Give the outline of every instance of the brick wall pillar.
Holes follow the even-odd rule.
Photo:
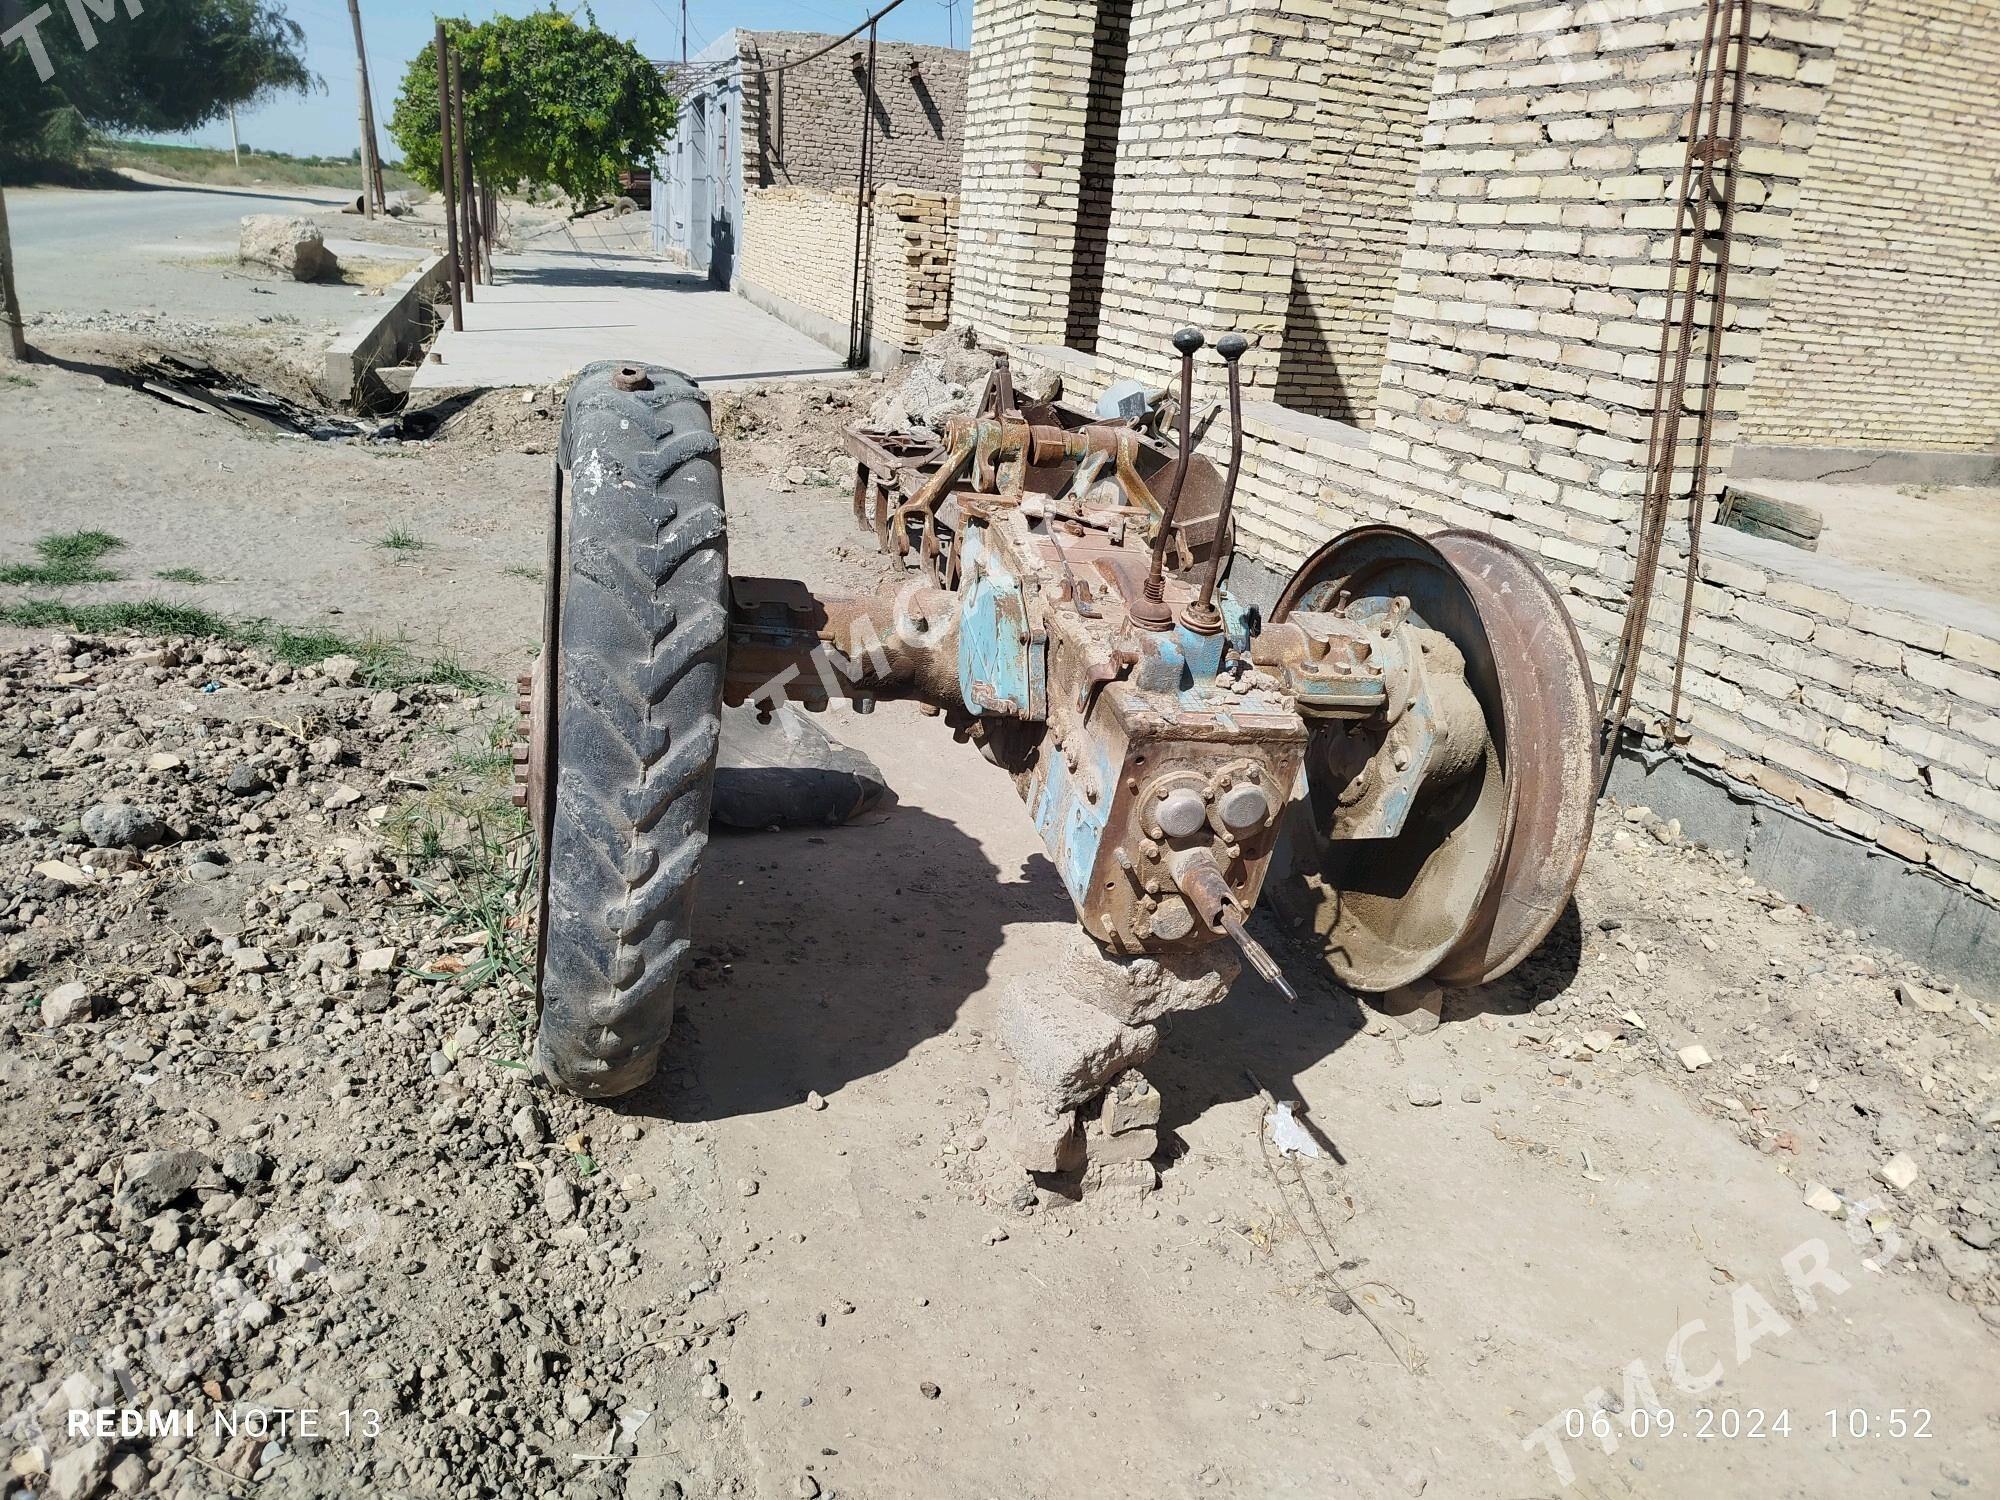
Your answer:
[[[1109,368],[1143,378],[1164,378],[1175,365],[1168,337],[1189,322],[1213,334],[1232,327],[1256,338],[1243,367],[1250,392],[1266,397],[1275,389],[1310,157],[1313,121],[1327,62],[1332,0],[1135,0],[1132,10],[1116,171],[1098,334],[1098,354]]]
[[[1095,0],[975,0],[971,64],[966,91],[963,181],[953,301],[955,318],[971,323],[983,336],[1013,345],[1062,343],[1074,252],[1096,6]]]
[[[1410,482],[1416,508],[1514,540],[1539,553],[1558,583],[1605,600],[1623,598],[1632,570],[1627,548],[1643,484],[1677,185],[1704,11],[1698,0],[1452,1],[1438,64],[1375,416],[1374,450],[1384,469]],[[1735,244],[1720,379],[1723,391],[1712,475],[1726,471],[1734,424],[1748,386],[1849,0],[1758,0],[1754,15]]]

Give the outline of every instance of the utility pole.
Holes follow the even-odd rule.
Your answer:
[[[471,166],[469,142],[465,121],[460,59],[455,49],[450,58],[449,87],[457,152],[458,182],[461,218],[459,226],[460,244],[470,260],[464,287],[465,301],[470,304],[476,301],[475,286],[481,272],[481,256],[474,203],[476,189]]]
[[[356,48],[363,177],[362,192],[364,211],[369,220],[375,218],[378,202],[386,211],[386,200],[383,194],[369,79],[358,0],[347,0]]]
[[[681,31],[681,61],[684,67],[689,60],[688,53],[688,31],[687,0],[681,0],[680,9]]]
[[[434,42],[440,122],[441,162],[440,174],[447,241],[447,253],[452,267],[448,278],[452,291],[452,329],[462,332],[463,322],[461,296],[462,265],[459,254],[455,192],[455,168],[445,24],[440,20],[435,25]]]
[[[240,142],[238,132],[235,105],[233,101],[228,105],[228,115],[232,144],[232,157],[234,166],[240,169]]]
[[[0,353],[15,360],[27,360],[29,351],[25,340],[24,321],[15,280],[4,194],[4,188],[0,188],[0,326],[4,326],[4,339],[0,341]]]

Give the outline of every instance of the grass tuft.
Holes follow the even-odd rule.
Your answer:
[[[156,600],[77,605],[49,599],[32,599],[16,605],[0,606],[0,624],[33,629],[60,629],[92,634],[126,632],[216,640],[268,650],[276,659],[297,666],[314,665],[332,655],[351,655],[361,662],[359,680],[373,688],[398,688],[423,684],[449,685],[472,694],[497,693],[498,683],[450,657],[425,657],[412,652],[404,642],[371,637],[356,642],[331,630],[277,625],[267,620],[235,621],[196,606]]]
[[[399,553],[414,553],[425,549],[429,545],[427,541],[402,528],[394,528],[378,541],[377,545],[386,550]]]
[[[182,566],[158,570],[154,576],[161,581],[173,582],[191,585],[203,585],[213,582],[212,578],[195,568]]]
[[[100,559],[125,545],[121,539],[103,531],[84,530],[43,536],[33,544],[42,561],[37,564],[12,564],[0,568],[0,583],[57,587],[89,583],[116,581],[121,575],[98,566]]]

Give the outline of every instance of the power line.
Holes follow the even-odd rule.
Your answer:
[[[810,53],[775,64],[742,71],[739,76],[744,81],[776,75],[819,58],[873,26],[882,18],[902,5],[905,0],[892,1],[864,19],[849,31]],[[701,86],[726,76],[736,65],[736,58],[707,65],[710,71],[704,74],[684,74],[675,81]]]

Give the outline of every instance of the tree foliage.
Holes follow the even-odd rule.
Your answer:
[[[178,133],[221,118],[232,105],[243,107],[280,91],[306,92],[323,86],[304,64],[304,32],[278,5],[264,0],[174,0],[167,4],[146,4],[136,16],[120,5],[104,20],[89,7],[96,44],[86,49],[66,6],[56,5],[35,30],[50,64],[51,77],[42,80],[29,47],[19,38],[0,55],[0,163],[76,162],[94,131]]]
[[[553,7],[521,17],[499,16],[476,25],[463,20],[446,21],[447,44],[458,52],[472,160],[479,177],[504,183],[555,186],[585,205],[616,194],[618,173],[647,164],[674,131],[677,104],[658,71],[631,43],[599,30],[587,8],[581,25]],[[428,44],[408,67],[391,119],[390,132],[403,151],[408,171],[431,188],[441,185],[441,152],[435,50]]]

